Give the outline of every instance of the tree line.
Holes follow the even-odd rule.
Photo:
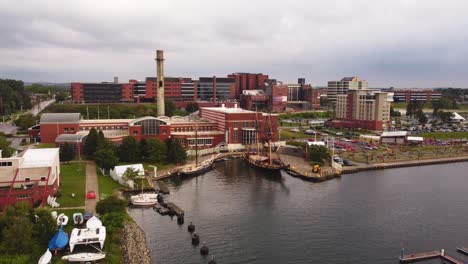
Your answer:
[[[107,172],[112,169],[120,162],[148,162],[157,163],[161,162],[170,163],[180,163],[186,161],[187,157],[186,151],[178,141],[169,139],[163,142],[157,139],[145,139],[139,142],[132,136],[125,137],[119,145],[115,144],[109,140],[105,138],[103,132],[92,128],[85,140],[83,152],[86,158],[95,160],[98,166],[102,168]],[[74,152],[71,144],[65,143],[61,149],[61,157],[62,161],[68,161],[74,158]]]
[[[4,79],[0,79],[0,115],[8,115],[22,109],[27,109],[31,108],[31,103],[28,92],[25,90],[23,81],[18,80]]]

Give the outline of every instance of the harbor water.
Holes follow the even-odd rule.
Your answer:
[[[176,217],[161,216],[150,208],[131,208],[130,213],[146,234],[154,263],[167,264],[208,263],[209,258],[201,256],[199,252],[200,245],[196,247],[192,246],[187,227],[191,220],[195,225],[201,242],[205,241],[218,264],[235,263],[397,263],[401,248],[405,248],[406,253],[445,249],[446,253],[466,262],[468,258],[456,252],[456,246],[468,246],[468,162],[460,163],[362,172],[320,183],[311,183],[285,175],[276,175],[250,168],[241,159],[217,162],[215,169],[201,176],[185,179],[172,179],[167,181],[172,193],[166,197],[185,211],[185,225],[178,225]],[[420,263],[441,263],[437,260]]]

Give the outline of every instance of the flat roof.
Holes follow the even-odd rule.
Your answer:
[[[400,137],[405,136],[407,135],[407,131],[386,131],[388,132],[383,132],[381,135],[381,137]]]
[[[422,141],[424,140],[423,137],[412,136],[408,136],[407,139],[409,141]]]
[[[246,110],[238,107],[236,108],[218,107],[202,107],[202,109],[207,110],[219,112],[224,113],[255,113],[254,111]]]
[[[58,136],[55,140],[55,142],[70,142],[74,143],[81,142],[83,141],[81,140],[89,134],[80,134],[76,133],[78,134],[62,134]]]
[[[95,124],[104,123],[102,124],[109,123],[130,123],[128,122],[135,120],[133,119],[88,119],[84,120],[80,120],[79,123],[82,124]]]
[[[44,148],[42,149],[28,149],[24,154],[22,157],[23,161],[21,165],[21,168],[45,167],[55,166],[55,158],[59,155],[59,148]]]
[[[55,124],[62,123],[78,123],[80,120],[80,113],[45,113],[41,115],[40,122],[42,124],[51,123]]]

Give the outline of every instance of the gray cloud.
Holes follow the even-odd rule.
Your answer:
[[[321,1],[293,0],[285,2],[261,0],[217,1],[213,0],[199,1],[150,0],[130,1],[61,1],[57,0],[27,1],[0,0],[0,78],[17,78],[29,81],[104,81],[118,75],[121,80],[132,78],[142,79],[155,74],[154,54],[156,49],[164,49],[166,53],[166,71],[168,75],[193,77],[218,75],[223,76],[235,71],[263,72],[286,82],[294,82],[299,77],[306,77],[308,81],[316,85],[326,85],[326,81],[349,75],[358,75],[368,80],[371,86],[423,87],[428,86],[468,86],[467,34],[468,19],[464,13],[468,6],[468,2],[461,0],[379,0],[333,0]]]

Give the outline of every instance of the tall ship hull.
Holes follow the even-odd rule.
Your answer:
[[[270,163],[269,157],[259,155],[252,153],[246,153],[242,156],[246,162],[253,167],[269,171],[279,171],[283,169],[288,169],[289,165],[283,163],[280,159],[276,159],[272,158]]]
[[[196,165],[192,165],[181,170],[180,173],[181,175],[190,176],[196,176],[204,173],[212,169],[213,164],[216,157],[213,157],[208,160],[202,162]]]

